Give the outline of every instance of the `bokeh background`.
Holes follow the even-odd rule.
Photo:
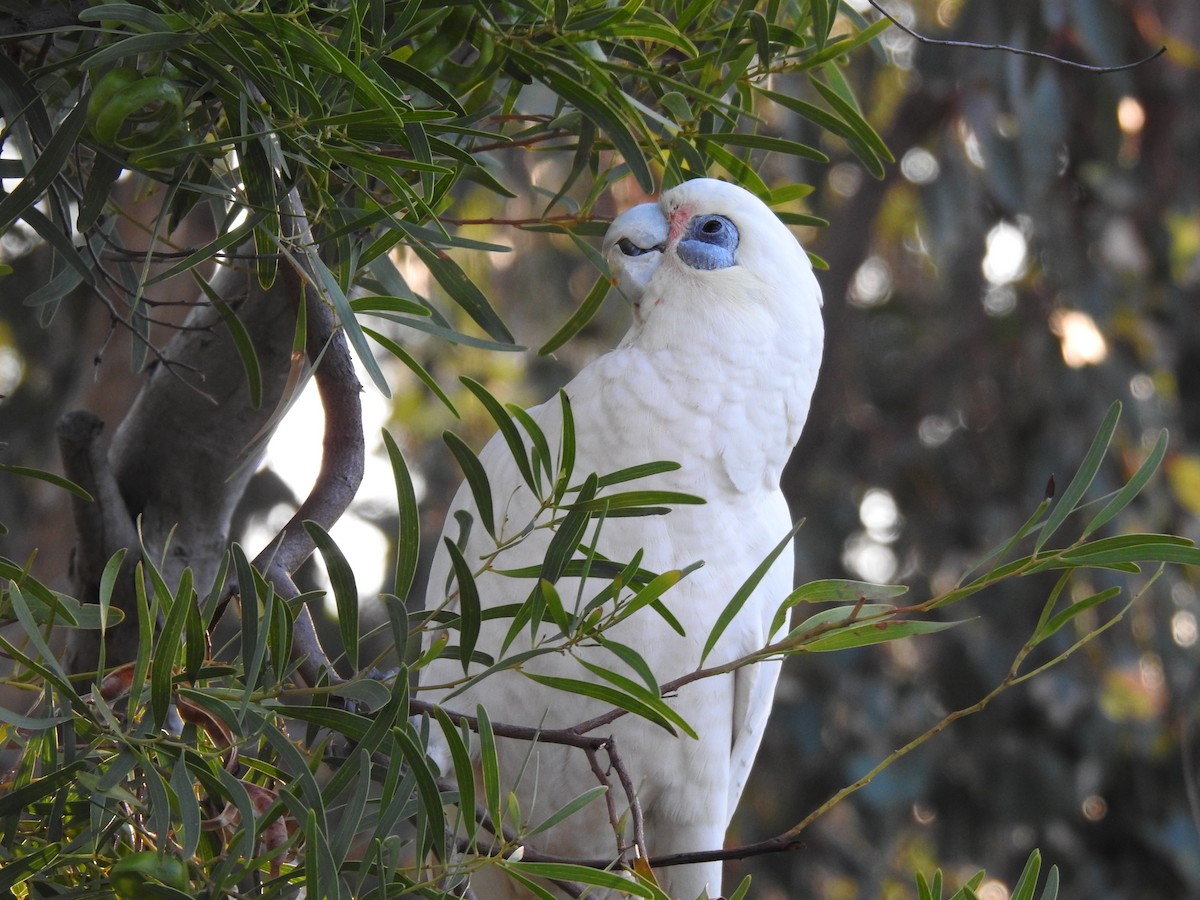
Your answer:
[[[876,180],[838,142],[823,141],[832,166],[757,156],[755,165],[769,184],[812,183],[806,210],[831,224],[796,232],[821,259],[828,349],[809,424],[784,479],[794,512],[807,520],[797,541],[797,577],[902,581],[917,600],[952,584],[974,559],[1017,529],[1043,497],[1050,475],[1063,487],[1114,399],[1126,408],[1097,493],[1129,476],[1163,426],[1172,434],[1166,464],[1121,527],[1200,536],[1200,7],[1194,0],[1058,0],[893,2],[888,11],[933,37],[1028,46],[1098,66],[1131,61],[1164,44],[1167,56],[1128,71],[1099,74],[1005,52],[925,45],[892,28],[879,54],[859,53],[845,72],[898,162]],[[913,897],[912,873],[942,867],[953,884],[986,866],[983,900],[1004,900],[1032,847],[1061,869],[1063,897],[1162,900],[1200,896],[1200,858],[1196,687],[1200,609],[1195,572],[1167,571],[1122,622],[1065,663],[947,730],[820,820],[799,850],[729,866],[731,882],[752,873],[757,898]],[[1053,581],[1018,580],[975,599],[976,622],[936,636],[788,661],[758,765],[729,839],[744,843],[780,832],[951,710],[971,705],[998,683],[1031,630]],[[12,232],[2,242],[11,266],[0,311],[0,438],[53,466],[53,422],[67,409],[85,405],[115,423],[141,382],[126,365],[128,350],[96,304],[66,304],[48,329],[23,305],[21,285],[45,282],[46,253]],[[498,208],[490,195],[466,193],[457,208],[464,234],[514,246],[509,256],[464,253],[456,257],[490,295],[521,343],[536,348],[569,316],[597,275],[569,239],[512,227],[540,211],[538,187],[558,183],[554,155],[514,151],[495,160],[530,191]],[[583,335],[551,356],[491,353],[406,337],[406,346],[448,390],[469,373],[506,401],[537,403],[621,336],[629,310],[614,295]],[[401,441],[418,476],[429,549],[460,476],[438,436],[450,426],[477,448],[491,435],[487,418],[468,400],[456,422],[406,370],[395,374],[393,403],[367,392],[368,440],[385,424]],[[312,478],[318,414],[301,407],[286,424],[244,504],[239,535],[254,552]],[[0,485],[5,524],[0,553],[17,560],[40,547],[36,568],[49,583],[66,570],[63,499],[47,486],[6,478]],[[376,460],[356,508],[333,536],[355,551],[367,616],[383,579],[396,522],[390,473]],[[611,213],[643,199],[627,181],[607,203]],[[816,142],[795,123],[780,121],[780,136]],[[420,293],[423,274],[415,261],[405,274]]]

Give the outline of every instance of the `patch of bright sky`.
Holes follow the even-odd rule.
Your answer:
[[[368,386],[361,393],[366,450],[365,470],[362,484],[351,507],[330,530],[331,537],[349,561],[362,599],[374,599],[380,589],[387,590],[391,587],[385,583],[392,562],[388,557],[388,538],[369,519],[379,512],[394,511],[396,502],[395,484],[380,432],[388,419],[390,410],[388,400]],[[324,414],[315,383],[311,379],[270,440],[261,468],[271,468],[300,500],[307,495],[320,469]],[[293,513],[294,509],[281,507],[271,511],[265,522],[256,523],[245,539],[251,555],[256,554],[274,535]],[[369,378],[356,359],[355,366],[361,384],[370,385]]]

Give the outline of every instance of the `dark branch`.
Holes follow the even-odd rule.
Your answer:
[[[97,602],[102,574],[110,558],[121,549],[128,551],[113,589],[112,604],[125,614],[125,621],[107,631],[107,649],[111,659],[122,661],[134,655],[138,635],[135,614],[135,568],[139,555],[140,540],[110,464],[104,442],[100,439],[105,423],[91,411],[77,410],[64,415],[57,424],[57,435],[65,475],[92,495],[92,502],[76,496],[72,498],[72,511],[76,534],[76,544],[72,559],[72,577],[78,597],[85,602]],[[99,643],[90,631],[74,629],[69,634],[68,670],[79,673],[96,672],[99,664]]]
[[[13,14],[0,18],[0,41],[25,37],[52,29],[78,24],[78,15],[92,5],[90,0],[76,0],[66,5],[41,5],[36,8],[17,14]]]
[[[1049,53],[994,43],[983,43],[951,39],[942,39],[932,38],[917,32],[906,25],[884,9],[876,0],[868,0],[869,4],[877,11],[906,34],[923,44],[990,51],[997,50],[1019,55],[1037,58],[1095,73],[1103,74],[1131,69],[1144,65],[1165,54],[1167,48],[1163,46],[1151,54],[1134,62],[1108,66],[1097,66],[1067,59]]]

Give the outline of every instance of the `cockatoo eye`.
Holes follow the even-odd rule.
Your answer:
[[[731,267],[736,264],[735,254],[739,244],[739,233],[732,221],[721,215],[709,214],[694,217],[689,223],[678,245],[678,257],[690,267],[701,270],[712,270]]]
[[[616,245],[622,254],[633,257],[640,256],[655,250],[662,249],[659,247],[640,247],[635,244],[628,238],[621,238]]]

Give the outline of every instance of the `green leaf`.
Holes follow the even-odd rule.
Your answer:
[[[657,513],[660,507],[676,505],[702,505],[706,503],[704,498],[681,492],[658,490],[642,490],[616,493],[585,500],[581,499],[572,505],[572,509],[578,509],[590,513],[597,512],[604,508],[610,513],[619,510],[633,510],[648,509]]]
[[[803,519],[792,526],[785,536],[756,568],[737,590],[720,614],[708,636],[699,661],[701,666],[715,647],[723,633],[736,617],[766,574],[773,566],[784,550],[790,547],[797,532],[803,524]]]
[[[1031,853],[1021,874],[1011,894],[1011,900],[1033,900],[1041,864],[1041,858],[1038,850],[1034,849]]]
[[[390,338],[370,328],[363,326],[363,332],[398,359],[414,373],[425,385],[447,408],[457,418],[461,418],[455,406],[449,397],[421,364],[398,343]]]
[[[608,790],[606,786],[597,785],[574,798],[566,803],[544,820],[522,834],[526,838],[530,838],[555,826],[604,795]]]
[[[548,675],[522,670],[521,674],[533,681],[563,692],[589,697],[636,715],[661,727],[673,735],[677,734],[674,724],[680,721],[679,716],[661,700],[651,701],[643,696],[635,696],[611,687],[591,681]],[[696,737],[693,731],[690,736]]]
[[[896,640],[902,638],[937,633],[965,623],[967,620],[936,622],[891,620],[854,625],[825,634],[811,642],[799,645],[804,651],[819,652],[842,650]]]
[[[1119,401],[1111,405],[1079,469],[1057,503],[1051,511],[1036,540],[1034,550],[1036,555],[1066,519],[1076,508],[1094,479],[1112,440],[1121,411],[1121,405]]]
[[[582,330],[597,314],[613,283],[612,279],[607,275],[602,273],[588,292],[581,304],[562,326],[536,351],[540,355],[549,355],[565,344]]]
[[[621,894],[645,898],[659,898],[665,896],[648,885],[633,880],[619,873],[574,864],[497,860],[497,864],[511,874],[519,873],[530,877],[573,882],[616,890]]]
[[[1081,538],[1086,538],[1121,512],[1141,491],[1160,466],[1168,445],[1168,434],[1165,429],[1160,432],[1153,448],[1132,477],[1085,527],[1081,534]]]
[[[459,792],[460,806],[463,812],[462,819],[467,825],[468,832],[465,838],[473,844],[480,823],[473,813],[475,793],[474,769],[468,745],[456,725],[442,707],[435,707],[434,712],[444,736],[446,745],[449,749],[454,768],[454,778]]]
[[[396,538],[396,560],[394,572],[393,594],[402,601],[408,597],[418,568],[420,553],[420,517],[413,482],[403,456],[395,440],[385,428],[382,435],[391,465],[397,493],[398,520],[398,530]],[[403,643],[399,643],[397,650],[403,650]]]
[[[499,830],[502,822],[501,791],[498,756],[494,733],[486,709],[481,705],[476,706],[476,714],[480,751],[479,757],[483,783],[484,805],[494,828]]]
[[[718,143],[724,146],[735,146],[766,150],[800,158],[805,158],[826,164],[829,160],[827,155],[816,149],[794,141],[757,134],[748,134],[736,132],[715,132],[713,133],[697,135],[697,141]]]
[[[73,784],[77,776],[87,768],[89,759],[78,759],[24,785],[0,794],[0,817],[20,814],[23,810],[51,796],[64,787]]]
[[[13,222],[22,217],[27,209],[34,206],[39,197],[49,189],[63,171],[71,154],[75,150],[78,138],[86,122],[86,104],[81,102],[70,112],[50,139],[33,160],[26,176],[6,195],[0,198],[0,234],[7,232]],[[18,110],[3,110],[6,117],[19,117]]]
[[[499,431],[509,448],[510,454],[524,480],[536,497],[538,493],[538,486],[530,462],[527,450],[515,423],[503,405],[480,383],[465,375],[460,377],[460,381],[482,404],[498,427]]]
[[[491,489],[487,474],[477,455],[468,447],[464,441],[452,432],[444,431],[442,437],[458,463],[471,492],[480,519],[488,534],[495,539],[494,509]]]
[[[231,307],[226,303],[220,301],[211,287],[196,270],[192,270],[192,274],[208,296],[229,332],[243,365],[247,378],[247,386],[251,408],[256,409],[260,408],[263,396],[263,382],[260,364],[249,332]]]
[[[543,67],[538,67],[535,76],[549,88],[593,121],[610,140],[624,159],[640,188],[646,193],[654,193],[654,180],[641,145],[638,139],[623,118],[621,112],[576,75],[574,78]]]
[[[359,665],[359,597],[354,573],[344,555],[325,529],[317,522],[305,520],[303,524],[316,546],[325,564],[336,605],[338,626],[345,654],[352,669],[357,672]]]
[[[572,505],[556,528],[545,553],[539,577],[553,584],[557,582],[562,575],[568,563],[576,552],[591,518],[591,510],[582,507],[595,495],[597,480],[594,474],[588,476],[580,492],[581,502]]]
[[[354,314],[349,301],[333,273],[315,251],[305,257],[314,270],[314,274],[325,298],[334,309],[359,360],[378,389],[384,396],[390,398],[391,394],[385,378],[367,343],[366,337]]]
[[[458,547],[450,538],[446,536],[444,543],[451,560],[454,579],[458,587],[458,604],[460,615],[460,653],[463,670],[465,674],[479,636],[482,617],[478,588],[469,566]]]
[[[859,581],[839,579],[826,579],[807,583],[795,589],[781,604],[775,616],[769,633],[774,634],[785,624],[788,611],[797,604],[804,602],[848,602],[890,599],[902,595],[908,591],[907,586],[868,583]]]
[[[1200,548],[1187,539],[1172,535],[1150,534],[1132,534],[1098,540],[1060,553],[1059,561],[1049,560],[1044,564],[1047,568],[1059,568],[1065,566],[1113,566],[1142,563],[1170,563],[1189,566],[1200,565]]]
[[[458,265],[445,254],[422,243],[417,242],[410,245],[416,254],[428,268],[434,277],[452,299],[457,304],[494,340],[509,344],[515,343],[513,336],[480,289],[472,282]]]
[[[52,484],[65,490],[88,502],[93,502],[93,496],[83,488],[66,478],[53,473],[30,467],[7,464],[0,464],[0,472],[8,472],[15,475],[37,479]]]

